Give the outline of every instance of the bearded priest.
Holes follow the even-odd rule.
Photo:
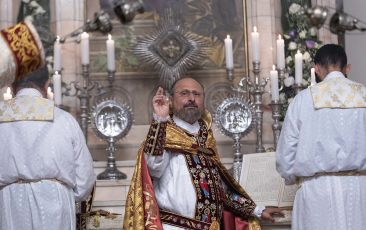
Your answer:
[[[178,80],[173,84],[169,97],[165,96],[164,91],[160,86],[153,99],[154,118],[146,138],[138,153],[137,162],[126,202],[126,207],[124,221],[124,229],[162,229],[167,230],[190,229],[260,229],[258,218],[274,221],[273,214],[281,214],[281,210],[277,208],[268,208],[257,206],[255,203],[239,184],[229,174],[220,161],[211,127],[212,121],[211,115],[204,107],[204,86],[192,78],[186,77]]]

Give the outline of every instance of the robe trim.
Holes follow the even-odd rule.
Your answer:
[[[330,79],[326,79],[322,82],[310,87],[311,94],[313,101],[314,107],[315,109],[328,108],[340,108],[344,109],[351,108],[366,108],[366,87],[361,84],[352,81],[342,76],[338,76]]]
[[[221,219],[222,208],[223,210],[221,199],[223,195],[223,190],[220,178],[218,171],[215,167],[211,161],[210,156],[205,156],[205,153],[198,151],[198,153],[193,155],[188,153],[184,154],[188,170],[190,173],[192,182],[195,188],[196,196],[196,202],[195,219],[198,220],[211,223],[212,221]],[[191,147],[195,149],[205,148],[205,143],[208,137],[208,130],[206,126],[202,120],[199,120],[200,129],[197,135],[187,134],[193,137],[196,141],[196,143],[193,143]]]
[[[40,121],[53,121],[54,117],[54,102],[50,100],[37,96],[32,96],[26,95],[28,96],[18,96],[6,101],[0,102],[0,122],[27,121],[25,120]]]
[[[148,132],[145,142],[144,148],[144,152],[149,155],[153,155],[155,156],[162,155],[163,153],[165,142],[166,135],[165,129],[166,131],[167,122],[162,122],[156,121],[154,120],[151,125]]]
[[[200,221],[187,217],[174,213],[170,212],[166,210],[160,209],[160,216],[161,220],[163,223],[182,228],[192,230],[209,230],[211,224],[206,222]]]

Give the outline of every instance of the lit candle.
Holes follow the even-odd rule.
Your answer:
[[[257,28],[255,25],[253,28],[253,32],[251,33],[252,43],[252,58],[254,62],[260,61],[260,54],[259,37],[259,33],[257,32]]]
[[[225,45],[225,51],[226,67],[228,69],[232,69],[233,67],[233,56],[232,43],[232,39],[230,38],[230,34],[229,36],[228,34],[226,39],[224,39]]]
[[[88,65],[89,63],[89,34],[85,32],[84,31],[81,35],[81,61],[83,65]]]
[[[285,67],[285,62],[284,45],[284,41],[281,37],[281,35],[280,34],[277,40],[277,68],[280,69],[284,69]]]
[[[108,38],[107,42],[106,40],[107,54],[107,70],[110,71],[115,71],[115,43],[113,39],[112,41],[112,37],[109,33]]]
[[[272,101],[279,101],[279,93],[278,76],[278,72],[275,68],[275,65],[273,65],[273,69],[270,72],[271,88]]]
[[[7,89],[6,93],[3,94],[4,101],[7,100],[8,100],[12,99],[12,95],[10,87],[7,87]]]
[[[315,68],[311,68],[311,85],[315,85],[317,82],[316,81]]]
[[[295,83],[298,84],[302,84],[303,72],[302,65],[303,67],[303,57],[302,53],[298,50],[296,54],[295,55]]]
[[[61,49],[60,38],[58,35],[54,44],[54,60],[53,67],[54,71],[60,71],[61,69]]]
[[[54,96],[53,92],[52,91],[51,87],[48,87],[47,90],[47,98],[51,100],[53,100]]]
[[[62,96],[61,79],[61,75],[56,71],[53,76],[53,85],[54,99],[55,105],[61,105],[62,103]]]

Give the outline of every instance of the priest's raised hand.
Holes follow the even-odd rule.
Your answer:
[[[169,114],[170,101],[168,97],[166,96],[163,88],[161,87],[159,87],[154,97],[153,98],[153,103],[154,113],[158,116],[162,118],[164,118],[168,116]]]

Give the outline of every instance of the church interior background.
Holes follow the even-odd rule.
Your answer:
[[[90,218],[88,229],[116,229],[122,226],[124,200],[128,191],[129,181],[133,172],[136,153],[148,130],[152,115],[151,100],[161,82],[159,76],[161,72],[156,65],[141,60],[133,48],[146,40],[148,36],[161,32],[164,20],[169,20],[164,16],[167,8],[173,8],[173,20],[168,23],[179,23],[184,26],[184,30],[196,36],[208,48],[199,62],[189,66],[185,72],[204,84],[206,95],[206,105],[213,114],[218,105],[233,93],[233,88],[238,88],[244,77],[255,83],[255,75],[261,80],[269,77],[272,65],[276,63],[276,42],[279,34],[284,35],[289,29],[284,26],[286,19],[285,15],[293,2],[326,7],[332,12],[342,9],[361,19],[362,14],[358,14],[356,4],[365,4],[356,1],[328,0],[312,0],[306,1],[292,0],[203,0],[193,1],[155,0],[143,1],[144,13],[137,13],[130,23],[123,23],[113,14],[113,0],[40,0],[26,1],[0,0],[0,29],[15,24],[21,11],[33,1],[35,10],[39,6],[49,13],[49,20],[45,22],[51,34],[67,38],[61,45],[62,81],[63,89],[62,106],[84,123],[88,144],[93,157],[96,175],[101,173],[106,167],[108,141],[95,134],[95,127],[84,115],[92,115],[98,101],[116,98],[124,103],[124,109],[131,111],[131,127],[112,143],[116,148],[114,155],[118,169],[127,175],[127,179],[115,180],[98,180],[93,206],[93,210],[104,210],[118,214],[110,218]],[[96,31],[90,33],[90,64],[87,70],[83,67],[81,59],[82,53],[77,37],[64,37],[81,28],[102,9],[109,14],[113,29],[109,32],[115,42],[115,72],[107,71],[107,58],[106,41],[109,34]],[[362,55],[357,44],[366,38],[361,35],[356,37],[348,34],[338,35],[332,33],[326,23],[315,31],[317,40],[322,43],[344,43],[351,62],[355,67],[351,76],[360,76],[364,71],[357,55]],[[264,151],[274,149],[275,139],[272,126],[274,122],[271,104],[270,86],[268,82],[263,89],[258,107],[263,114],[259,147],[263,147]],[[229,169],[233,162],[233,138],[225,136],[217,126],[214,131],[222,161]],[[254,129],[240,139],[241,153],[246,154],[258,152],[258,130]],[[260,66],[258,75],[253,74],[253,43],[251,33],[255,25],[260,35]],[[225,62],[225,47],[224,40],[229,33],[232,39],[234,58],[233,76],[229,77]],[[76,86],[81,86],[87,75],[89,84],[96,84],[93,90],[86,90],[90,100],[86,101],[75,95]],[[268,224],[264,229],[289,229],[289,223],[282,225]],[[174,53],[174,44],[165,44],[165,47]],[[101,100],[99,88],[103,85],[104,93]],[[365,79],[353,79],[365,84]],[[286,43],[286,57],[290,54]],[[310,72],[304,71],[304,75],[310,76]],[[246,97],[254,96],[247,92]],[[1,93],[5,93],[6,89],[1,89]],[[83,103],[89,108],[83,108]]]

